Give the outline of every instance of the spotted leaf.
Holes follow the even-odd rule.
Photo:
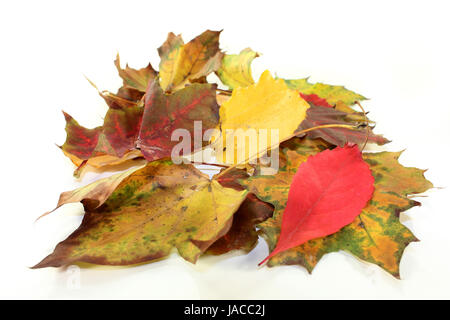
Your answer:
[[[175,247],[181,256],[188,261],[195,263],[199,256],[214,242],[228,232],[234,214],[246,197],[247,191],[239,191],[221,186],[217,181],[211,180],[191,165],[175,165],[168,161],[155,161],[136,171],[124,179],[104,203],[103,205],[94,210],[87,210],[80,227],[65,240],[58,244],[53,252],[33,268],[56,267],[81,262],[108,265],[127,265],[150,261],[168,256]]]
[[[399,218],[400,213],[421,203],[409,199],[407,195],[415,193],[421,193],[432,187],[431,183],[423,177],[423,171],[415,168],[407,168],[398,163],[399,153],[383,152],[379,153],[363,153],[363,158],[369,165],[375,180],[373,197],[355,220],[350,224],[334,234],[321,238],[311,240],[301,245],[277,254],[268,261],[268,266],[273,266],[287,264],[298,264],[304,266],[310,273],[324,254],[342,250],[350,252],[362,260],[376,264],[396,277],[399,277],[399,263],[405,247],[411,242],[417,240],[410,230],[400,223]],[[318,152],[326,145],[319,139],[315,140],[301,139],[296,138],[285,143],[282,151],[283,165],[278,174],[274,176],[255,176],[241,183],[262,200],[273,204],[275,208],[273,217],[260,224],[261,231],[269,245],[270,251],[274,250],[280,234],[281,225],[283,212],[286,206],[290,184],[298,166],[307,160],[309,156]]]
[[[308,81],[308,77],[303,79],[293,80],[284,80],[290,89],[296,90],[300,92],[304,95],[316,95],[318,98],[325,99],[328,104],[332,106],[341,101],[347,105],[353,105],[357,101],[361,101],[367,99],[361,95],[349,90],[342,86],[337,86],[320,83],[313,84]]]

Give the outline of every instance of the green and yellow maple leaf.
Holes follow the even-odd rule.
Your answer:
[[[399,277],[399,263],[404,250],[409,243],[417,240],[410,230],[400,223],[399,213],[420,204],[406,197],[414,193],[421,193],[432,187],[431,183],[424,178],[423,171],[415,168],[406,168],[399,164],[398,159],[401,153],[382,152],[380,153],[364,153],[363,157],[370,167],[375,180],[375,189],[373,197],[356,220],[336,233],[326,237],[311,240],[299,246],[276,255],[267,262],[269,266],[298,264],[304,266],[310,273],[324,254],[341,250],[346,250],[361,259],[378,265],[396,277]],[[328,147],[326,143],[319,139],[314,140],[294,138],[288,142],[282,152],[283,166],[275,176],[255,176],[241,182],[248,190],[256,195],[262,200],[273,204],[275,208],[273,217],[260,224],[261,231],[272,251],[275,247],[280,233],[283,210],[286,205],[291,181],[299,165],[307,160],[309,156],[317,153]]]
[[[340,101],[347,105],[353,105],[357,101],[361,101],[367,99],[363,96],[345,88],[344,86],[337,86],[320,83],[311,84],[308,80],[308,78],[302,78],[304,79],[288,80],[284,80],[290,89],[296,90],[304,94],[309,95],[314,94],[321,98],[326,100],[329,104],[334,106]]]
[[[230,55],[226,54],[223,58],[221,67],[216,72],[222,82],[232,90],[238,87],[245,87],[254,84],[251,69],[251,64],[254,59],[260,55],[256,52],[252,51],[250,48],[246,48],[238,54],[234,54]]]
[[[85,207],[87,211],[79,228],[66,239],[56,246],[55,251],[34,267],[36,268],[61,266],[79,262],[83,262],[106,265],[127,265],[150,261],[169,255],[173,248],[176,248],[181,256],[194,264],[198,258],[214,242],[228,232],[231,226],[234,214],[246,197],[247,191],[223,187],[215,180],[211,180],[191,165],[175,165],[171,162],[162,160],[149,163],[145,167],[133,172],[124,178],[109,178],[114,184],[119,179],[123,179],[115,190],[101,206],[95,209]],[[89,198],[92,199],[92,192],[88,192]],[[87,186],[87,190],[93,190],[92,186]],[[101,184],[105,188],[105,181]]]

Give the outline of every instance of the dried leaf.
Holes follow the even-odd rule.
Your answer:
[[[329,108],[333,108],[333,106],[329,104],[326,100],[326,99],[321,98],[315,94],[304,94],[301,92],[300,91],[300,96],[309,103],[313,105],[318,106]]]
[[[130,87],[122,86],[118,91],[116,95],[108,91],[101,91],[90,79],[86,78],[91,85],[97,90],[99,94],[105,101],[110,108],[117,109],[133,107],[141,107],[141,100],[143,93],[137,90]]]
[[[342,128],[338,127],[323,128],[311,131],[307,133],[308,137],[313,138],[311,139],[321,138],[334,145],[343,146],[347,143],[362,144],[365,142],[366,138],[368,143],[374,143],[381,145],[388,143],[389,141],[381,135],[377,135],[373,133],[372,128],[363,126],[358,127],[359,121],[362,120],[364,121],[364,117],[358,116],[356,119],[354,113],[349,113],[337,110],[333,108],[318,106],[311,104],[311,106],[307,112],[306,118],[299,126],[298,130],[302,130],[328,124],[334,124],[355,125],[355,129]]]
[[[65,113],[67,138],[65,143],[61,147],[65,154],[69,156],[78,166],[84,161],[91,165],[118,163],[129,160],[131,156],[143,156],[152,161],[170,156],[173,147],[178,141],[171,141],[171,135],[174,129],[184,128],[191,133],[191,139],[194,140],[194,121],[202,121],[202,133],[208,129],[216,127],[218,120],[218,108],[215,89],[217,85],[211,84],[194,84],[171,95],[166,95],[155,81],[148,89],[145,107],[114,108],[110,108],[105,117],[103,126],[92,129],[88,129],[81,126],[69,115]],[[137,147],[143,149],[140,151],[136,150]],[[195,147],[192,141],[190,146]]]
[[[300,91],[302,94],[307,95],[315,94],[320,98],[325,99],[327,103],[333,106],[340,101],[341,101],[347,105],[353,105],[355,101],[359,101],[366,100],[366,98],[354,92],[349,90],[342,86],[336,86],[319,83],[311,84],[313,83],[308,82],[308,77],[303,79],[293,80],[285,80],[285,81],[289,88]]]
[[[270,135],[271,129],[278,130],[279,140],[280,142],[290,138],[301,122],[305,119],[306,111],[309,107],[308,103],[299,96],[297,92],[290,90],[282,79],[274,80],[268,71],[265,71],[261,76],[257,84],[238,88],[233,91],[231,99],[223,103],[220,109],[220,127],[222,132],[223,144],[234,142],[234,136],[241,130],[255,129],[256,141],[260,141],[259,134],[261,129],[266,129]],[[244,144],[239,144],[235,141],[234,146],[234,158],[228,159],[226,153],[218,154],[218,158],[225,163],[233,164],[241,162],[238,156],[247,159],[253,155],[248,149],[248,143]],[[258,153],[264,152],[265,148],[259,148]],[[270,142],[266,146],[271,147]]]
[[[128,152],[135,149],[135,142],[139,132],[143,109],[138,107],[132,108],[118,109],[110,108],[105,117],[103,126],[92,129],[88,129],[81,126],[69,115],[65,112],[67,138],[61,148],[66,155],[74,156],[73,163],[78,159],[82,161],[88,160],[89,164],[93,163],[92,158],[108,155],[117,161],[121,158]]]
[[[130,169],[106,178],[100,179],[90,184],[71,191],[61,193],[57,206],[52,210],[43,214],[40,218],[52,212],[66,204],[81,202],[86,210],[94,210],[103,204],[116,189],[121,182],[127,177],[136,171],[144,167],[147,163],[147,161],[142,161],[136,164],[137,166]]]
[[[433,185],[423,177],[423,170],[402,167],[398,162],[399,153],[361,154],[354,144],[376,143],[380,145],[389,142],[384,137],[373,133],[373,122],[367,119],[367,113],[352,106],[365,97],[343,87],[311,82],[306,79],[291,80],[273,79],[268,71],[263,72],[257,84],[252,78],[251,63],[259,54],[248,48],[235,55],[225,55],[219,48],[220,31],[207,30],[186,44],[181,37],[170,33],[158,51],[160,58],[160,72],[155,71],[150,64],[143,69],[121,68],[119,54],[114,62],[123,83],[117,92],[101,91],[91,82],[109,107],[102,126],[86,129],[65,112],[67,139],[60,149],[77,167],[74,176],[79,177],[84,169],[92,167],[123,172],[75,190],[61,193],[57,208],[67,203],[82,202],[86,212],[82,223],[76,231],[56,247],[54,252],[34,267],[60,266],[80,262],[114,265],[126,265],[150,261],[167,256],[174,247],[188,261],[195,262],[202,253],[221,254],[233,250],[251,251],[261,234],[269,244],[268,266],[297,263],[311,272],[322,256],[330,252],[345,250],[364,260],[378,265],[399,278],[399,263],[405,247],[417,238],[399,221],[399,213],[421,203],[408,199],[408,195],[425,191]],[[168,157],[178,157],[204,163],[211,159],[200,159],[207,137],[211,145],[204,150],[215,151],[216,162],[232,165],[210,180],[191,165],[175,165]],[[218,89],[216,84],[208,84],[208,77],[213,71],[230,90]],[[276,173],[277,159],[281,165]]]
[[[56,267],[81,262],[109,265],[127,265],[150,261],[170,255],[171,250],[175,247],[183,258],[195,264],[199,256],[216,240],[228,232],[232,222],[233,215],[246,197],[247,191],[237,191],[231,188],[224,188],[215,180],[211,180],[191,165],[175,165],[168,161],[155,161],[125,178],[102,206],[93,211],[87,211],[79,228],[56,247],[55,251],[33,268]]]
[[[218,240],[208,249],[207,253],[217,255],[223,254],[232,250],[241,250],[248,252],[252,250],[258,241],[258,234],[256,229],[256,225],[271,217],[273,213],[273,206],[260,200],[253,194],[249,193],[244,201],[234,215],[233,219],[233,223],[228,233]],[[238,180],[245,179],[249,176],[245,170],[234,169],[216,178],[222,186],[232,188],[236,190],[245,190],[239,183]]]
[[[411,242],[416,240],[413,234],[399,222],[399,213],[420,204],[407,198],[409,194],[423,192],[432,187],[431,183],[423,177],[423,171],[415,168],[405,168],[396,161],[401,153],[382,152],[380,153],[364,153],[363,157],[370,167],[375,180],[375,188],[373,197],[362,211],[361,215],[350,224],[334,234],[321,238],[309,241],[301,245],[278,254],[269,260],[268,266],[273,266],[285,264],[298,264],[304,266],[310,273],[322,256],[328,253],[343,250],[350,252],[361,259],[378,265],[393,275],[399,278],[399,263],[405,247]],[[259,225],[264,236],[269,245],[270,250],[274,249],[279,237],[283,212],[286,206],[290,183],[299,165],[306,161],[308,157],[322,150],[325,146],[321,140],[293,139],[286,144],[290,148],[284,148],[282,152],[284,166],[277,175],[253,177],[241,183],[247,186],[248,190],[256,195],[262,200],[273,204],[275,208],[274,216]]]
[[[147,67],[137,70],[129,67],[127,63],[125,69],[122,69],[120,65],[120,58],[118,53],[116,59],[114,62],[120,76],[123,80],[123,88],[129,88],[137,90],[141,92],[145,92],[149,83],[154,81],[158,73],[152,68],[150,62]]]
[[[300,165],[291,183],[287,202],[283,215],[279,239],[275,248],[263,262],[279,253],[300,245],[310,240],[326,236],[336,232],[353,221],[365,206],[368,200],[372,197],[374,180],[368,166],[362,159],[361,153],[356,145],[350,146],[346,145],[343,149],[339,147],[332,150],[326,150],[308,158],[308,160]]]
[[[184,87],[187,84],[205,76],[219,69],[223,56],[219,48],[219,41],[220,31],[214,31],[208,30],[184,45],[181,35],[176,36],[172,33],[169,33],[166,42],[157,50],[161,58],[160,67],[160,74],[159,72],[161,86],[165,91],[172,92]]]
[[[194,141],[194,121],[201,121],[202,129],[201,133],[202,137],[206,130],[214,128],[217,126],[219,119],[219,107],[216,101],[216,84],[200,84],[196,83],[189,86],[170,95],[166,95],[156,81],[147,91],[145,102],[145,108],[138,140],[137,145],[141,150],[144,156],[147,160],[152,161],[170,156],[173,147],[179,143],[178,141],[172,141],[171,136],[174,130],[182,128],[189,131],[191,140],[191,152],[196,151]]]
[[[223,58],[222,65],[218,71],[216,72],[222,82],[231,89],[234,89],[240,87],[245,87],[254,84],[251,69],[251,64],[254,59],[260,55],[256,52],[252,51],[250,48],[246,48],[237,55],[230,55],[226,54]]]

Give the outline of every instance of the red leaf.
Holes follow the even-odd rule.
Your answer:
[[[66,128],[67,138],[64,145],[60,147],[65,151],[74,155],[83,160],[87,159],[91,156],[95,149],[98,143],[99,136],[102,131],[102,127],[97,127],[93,129],[90,129],[80,126],[76,120],[70,115],[63,111],[64,116],[66,121]]]
[[[368,143],[374,143],[381,145],[388,143],[389,141],[381,135],[377,135],[373,133],[372,128],[369,128],[369,133],[367,137],[367,128],[363,127],[359,128],[351,129],[335,127],[329,128],[321,128],[307,133],[307,136],[312,139],[322,138],[324,140],[332,144],[339,146],[343,146],[347,143],[361,144],[367,139]],[[305,119],[299,126],[298,131],[300,131],[318,126],[332,124],[343,124],[347,125],[352,124],[357,124],[354,120],[346,118],[353,114],[348,113],[331,108],[319,106],[312,104],[307,111],[307,115]]]
[[[115,150],[117,157],[122,157],[125,153],[134,148],[136,139],[137,139],[141,125],[142,115],[143,113],[142,108],[136,107],[130,107],[123,109],[118,109],[110,108],[108,111],[104,121],[103,130],[111,146]]]
[[[304,94],[300,92],[300,96],[305,100],[310,103],[315,104],[313,105],[320,106],[329,108],[333,108],[333,106],[329,104],[326,100],[327,99],[320,98],[318,95],[314,94]]]
[[[131,108],[118,109],[112,108],[108,109],[105,117],[103,126],[92,129],[88,129],[78,124],[78,122],[65,112],[67,138],[65,142],[61,147],[64,151],[77,157],[82,160],[87,160],[93,157],[106,154],[121,157],[128,151],[134,149],[137,136],[139,132],[143,109],[139,107],[129,107]]]
[[[152,161],[170,156],[173,147],[180,142],[171,140],[171,136],[173,131],[180,128],[188,130],[191,137],[191,151],[196,151],[194,144],[194,121],[200,121],[202,126],[201,137],[203,137],[205,131],[216,127],[219,119],[219,107],[216,101],[216,84],[200,84],[196,83],[167,96],[156,81],[150,84],[146,93],[144,113],[142,118],[142,122],[137,144],[146,159]]]
[[[201,84],[195,83],[170,95],[165,94],[157,82],[151,82],[146,95],[145,107],[131,106],[124,108],[110,106],[104,120],[103,126],[92,129],[88,129],[81,126],[69,115],[65,113],[67,138],[65,143],[61,147],[64,152],[75,156],[82,160],[88,160],[96,156],[107,155],[121,158],[128,152],[140,148],[142,153],[147,160],[152,161],[170,156],[173,147],[180,142],[171,140],[171,134],[176,129],[185,129],[189,131],[191,139],[191,151],[195,151],[203,146],[194,146],[194,121],[200,121],[202,126],[201,139],[206,130],[217,127],[219,117],[219,107],[216,101],[216,84]]]
[[[347,145],[342,148],[338,147],[332,150],[326,150],[308,158],[308,160],[300,165],[298,170],[293,179],[289,192],[287,204],[283,214],[281,232],[276,247],[261,264],[278,253],[300,245],[309,240],[326,236],[334,233],[352,222],[360,213],[372,196],[374,180],[368,165],[363,161],[361,153],[356,145],[351,146]]]

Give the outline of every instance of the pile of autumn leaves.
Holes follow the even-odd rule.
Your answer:
[[[82,202],[86,213],[79,228],[65,240],[58,244],[53,253],[34,267],[56,267],[81,262],[108,265],[128,265],[155,260],[169,255],[174,248],[185,259],[193,263],[203,254],[219,255],[234,250],[251,251],[260,235],[267,241],[271,253],[266,259],[269,266],[299,264],[311,272],[324,254],[344,250],[365,261],[376,264],[399,278],[399,262],[406,246],[417,239],[399,220],[399,213],[421,204],[408,197],[433,187],[420,169],[404,167],[398,163],[399,152],[361,153],[360,148],[366,143],[386,144],[388,140],[372,132],[372,122],[359,110],[352,107],[364,97],[342,87],[310,82],[306,79],[291,80],[274,79],[267,70],[255,84],[249,65],[258,54],[247,48],[238,54],[224,54],[219,48],[219,32],[209,30],[185,44],[181,37],[170,33],[166,41],[158,50],[161,59],[158,72],[150,66],[137,70],[129,67],[121,68],[118,55],[115,63],[124,85],[115,93],[99,91],[109,107],[102,126],[92,129],[83,128],[69,115],[65,113],[67,138],[61,149],[77,167],[76,176],[93,167],[111,170],[128,166],[127,170],[72,191],[62,193],[57,208],[67,203]],[[264,174],[268,168],[261,164],[249,164],[250,155],[243,163],[224,161],[222,172],[210,179],[192,164],[175,164],[170,160],[171,150],[179,141],[170,141],[174,129],[183,128],[193,134],[195,120],[202,121],[202,132],[217,127],[225,136],[230,129],[278,129],[280,141],[279,152],[279,171],[275,174]],[[220,89],[205,78],[214,72],[228,90]],[[208,141],[200,145],[192,141],[191,152],[204,151]]]

